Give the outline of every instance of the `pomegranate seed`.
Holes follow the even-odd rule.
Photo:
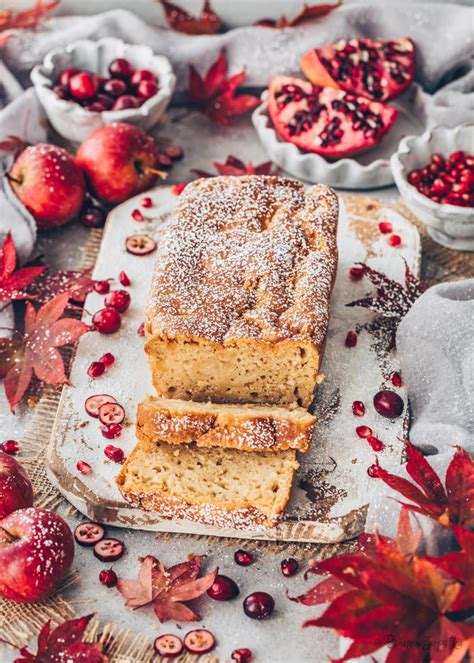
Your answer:
[[[379,225],[379,229],[382,234],[387,234],[392,232],[392,224],[389,222],[380,222]]]
[[[369,466],[367,470],[367,474],[372,478],[379,478],[380,474],[379,470],[379,466],[378,464],[374,464],[370,466]]]
[[[238,663],[248,663],[252,658],[253,654],[251,649],[247,648],[240,648],[234,650],[231,655],[232,660]]]
[[[401,245],[402,241],[400,236],[396,234],[395,234],[388,236],[387,242],[390,246],[394,247],[398,247]]]
[[[142,213],[139,209],[135,209],[132,213],[132,216],[134,220],[140,222],[144,221],[144,217]]]
[[[118,581],[117,573],[111,569],[103,569],[99,574],[99,579],[102,584],[109,588],[115,587]]]
[[[364,277],[365,273],[365,268],[361,266],[362,267],[352,267],[349,272],[350,277],[352,281],[358,281],[362,279]]]
[[[212,585],[207,591],[208,595],[215,600],[220,601],[225,601],[233,599],[240,593],[237,585],[234,580],[224,575],[217,575]]]
[[[372,435],[367,436],[367,441],[373,450],[377,452],[383,450],[385,446],[383,442],[376,437]]]
[[[359,426],[356,428],[356,432],[359,438],[365,439],[372,435],[372,430],[370,427],[366,426]]]
[[[13,456],[17,454],[19,450],[19,444],[16,440],[10,439],[0,444],[0,450],[7,454],[12,455],[14,455]]]
[[[115,357],[112,353],[108,352],[103,355],[99,360],[102,364],[107,367],[112,365],[115,361]]]
[[[109,281],[105,280],[101,280],[103,281],[96,281],[94,284],[94,289],[97,293],[102,294],[106,294],[108,293],[110,289],[110,285]]]
[[[281,561],[281,571],[284,576],[289,577],[293,576],[297,573],[299,565],[297,560],[293,558],[288,558]]]
[[[123,463],[125,456],[123,450],[119,448],[112,445],[107,445],[104,450],[104,453],[107,458],[114,462]]]
[[[89,476],[92,472],[92,468],[90,464],[84,461],[81,460],[77,462],[76,467],[78,471],[84,475]]]
[[[137,330],[137,334],[140,336],[144,337],[145,335],[144,327],[144,323],[142,322],[138,328]]]
[[[122,426],[116,422],[111,424],[106,424],[101,427],[101,431],[103,436],[108,439],[114,439],[120,436],[122,431]],[[116,447],[111,447],[114,448]]]
[[[273,597],[269,594],[265,592],[254,592],[246,597],[243,604],[244,611],[247,616],[253,619],[261,619],[268,618],[273,613],[275,605]]]
[[[245,550],[239,549],[234,554],[234,560],[238,565],[243,566],[247,566],[251,565],[254,561],[254,555],[250,552]]]
[[[97,311],[92,318],[92,322],[95,328],[102,334],[108,334],[115,333],[121,327],[121,317],[119,312],[112,308],[104,308]]]
[[[361,401],[354,401],[352,405],[352,410],[354,415],[360,417],[364,416],[366,411],[364,403]]]
[[[171,186],[171,191],[174,195],[179,196],[186,187],[188,183],[181,182],[175,184]]]
[[[421,179],[419,171],[415,170],[409,173],[408,178],[408,182],[413,185],[415,186],[419,184],[421,180]]]
[[[356,347],[358,338],[356,332],[351,330],[349,332],[348,330],[345,340],[345,346],[348,348]]]
[[[121,284],[122,285],[126,287],[126,286],[130,286],[131,284],[130,278],[128,276],[125,271],[121,271],[119,275],[119,280]]]
[[[104,373],[105,369],[105,365],[100,361],[95,361],[93,362],[92,362],[87,370],[87,374],[92,378],[94,379],[100,376]]]
[[[395,392],[387,390],[383,390],[376,393],[373,400],[374,407],[378,414],[384,417],[392,419],[399,417],[402,413],[404,409],[404,403],[402,398]]]
[[[123,290],[114,290],[107,294],[104,300],[104,303],[107,308],[112,308],[120,313],[124,313],[128,308],[130,304],[131,299],[130,295],[127,291]]]
[[[402,381],[401,374],[398,372],[394,372],[391,377],[391,381],[394,387],[401,387],[402,385]]]
[[[141,205],[146,208],[151,208],[153,203],[152,204],[152,200],[150,197],[146,197],[141,200]]]

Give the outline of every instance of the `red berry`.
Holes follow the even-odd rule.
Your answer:
[[[112,445],[105,446],[104,452],[105,456],[110,460],[117,463],[123,463],[125,456],[123,450],[119,448]]]
[[[92,468],[90,464],[84,461],[81,460],[77,462],[76,467],[78,471],[84,475],[89,476],[92,472]]]
[[[131,285],[131,281],[126,273],[127,272],[121,271],[119,275],[119,279],[120,283],[124,286],[129,286]]]
[[[115,587],[118,581],[118,577],[114,570],[110,569],[105,569],[99,572],[99,579],[102,584],[109,588]]]
[[[77,99],[92,99],[96,94],[98,90],[98,83],[96,77],[92,74],[88,72],[79,72],[71,77],[69,81],[69,92]]]
[[[151,208],[153,203],[152,204],[152,200],[150,197],[146,197],[141,200],[141,205],[146,208]]]
[[[84,108],[92,112],[102,112],[106,110],[106,109],[100,102],[96,101],[92,101],[90,104],[84,105]]]
[[[431,160],[433,164],[437,165],[440,169],[444,168],[445,164],[445,161],[442,155],[436,153],[432,155]]]
[[[352,267],[349,272],[349,273],[351,280],[355,281],[359,281],[360,280],[364,277],[365,273],[365,268],[362,266],[355,266],[357,267]]]
[[[231,655],[231,659],[237,663],[247,663],[251,660],[253,655],[251,649],[247,648],[240,648],[234,650]]]
[[[138,326],[137,333],[138,335],[143,337],[145,336],[144,323],[142,322],[139,327]]]
[[[167,658],[174,658],[180,655],[183,650],[183,644],[181,640],[178,636],[171,634],[164,634],[156,638],[154,642],[154,648],[160,657]]]
[[[83,547],[89,547],[93,546],[105,537],[105,530],[103,526],[98,523],[91,521],[86,521],[77,525],[74,531],[74,537],[76,542]]]
[[[418,170],[412,170],[408,175],[408,182],[413,185],[416,186],[420,183],[421,178],[420,173]]]
[[[115,98],[117,98],[127,93],[127,84],[123,80],[116,78],[111,78],[105,82],[102,89],[109,95]]]
[[[96,96],[96,100],[101,103],[105,110],[110,110],[112,107],[114,103],[114,99],[112,97],[105,94],[99,94]]]
[[[107,294],[104,300],[105,306],[114,309],[120,313],[124,312],[128,309],[131,300],[130,295],[127,291],[123,290],[115,290]]]
[[[133,87],[137,87],[142,81],[152,81],[158,83],[157,76],[152,72],[148,70],[136,70],[133,74],[131,78],[130,83]]]
[[[19,450],[19,444],[16,440],[10,439],[0,444],[0,450],[7,454],[12,455],[14,455],[13,456],[17,454]]]
[[[121,318],[120,313],[113,308],[104,308],[97,311],[92,318],[92,323],[99,332],[103,334],[108,334],[115,333],[120,328],[121,322]]]
[[[244,612],[249,617],[253,619],[261,619],[268,618],[273,613],[275,605],[273,597],[269,594],[265,592],[254,592],[246,597],[243,603]]]
[[[354,415],[360,417],[364,416],[366,411],[364,403],[361,401],[354,401],[352,405],[352,410]]]
[[[402,385],[402,381],[401,374],[398,372],[394,372],[391,377],[391,381],[394,387],[401,387]]]
[[[368,475],[372,478],[378,478],[380,475],[379,469],[379,465],[376,463],[368,467],[367,471]]]
[[[69,99],[68,87],[61,85],[57,85],[53,87],[53,90],[57,96],[61,99],[65,100]]]
[[[367,441],[373,450],[377,452],[383,450],[385,446],[383,442],[376,437],[372,435],[371,435],[367,437]]]
[[[144,221],[144,217],[142,213],[139,209],[136,209],[132,211],[132,216],[134,220],[140,222]]]
[[[449,156],[448,162],[451,166],[456,164],[456,163],[460,161],[464,163],[466,155],[463,151],[456,151]]]
[[[380,222],[379,225],[379,229],[382,234],[392,233],[392,224],[389,222]]]
[[[157,84],[153,81],[146,81],[146,80],[139,83],[137,87],[137,92],[138,96],[144,99],[148,99],[156,95],[159,89]]]
[[[60,74],[59,81],[60,85],[67,88],[69,84],[70,79],[76,74],[80,72],[79,71],[78,69],[74,67],[70,67],[63,70]]]
[[[158,155],[157,160],[157,164],[161,166],[162,167],[168,168],[172,166],[172,161],[170,157],[169,157],[164,153]]]
[[[208,595],[215,600],[220,601],[226,601],[235,598],[239,593],[239,589],[234,580],[224,575],[217,575],[212,585],[207,591]]]
[[[112,110],[116,111],[117,110],[124,110],[132,108],[136,108],[140,106],[140,101],[135,97],[131,95],[123,95],[117,98],[112,107]]]
[[[125,547],[123,543],[117,539],[113,538],[103,538],[94,545],[93,553],[95,557],[104,562],[112,562],[118,560],[124,555]]]
[[[101,209],[97,207],[90,207],[80,213],[79,219],[82,224],[87,227],[96,228],[103,226],[105,220],[105,216]]]
[[[398,247],[401,245],[402,241],[400,236],[396,234],[395,234],[388,236],[387,242],[390,246],[394,247]]]
[[[94,379],[99,377],[104,373],[105,369],[105,365],[100,361],[95,361],[90,364],[90,365],[87,370],[87,374],[92,378]]]
[[[118,423],[112,423],[110,424],[106,424],[101,427],[101,432],[104,437],[108,439],[114,439],[120,436],[122,431],[122,426]],[[105,454],[107,455],[107,449],[117,449],[114,447],[110,446],[106,447]]]
[[[101,294],[105,294],[109,292],[110,288],[110,284],[108,280],[103,280],[101,281],[96,281],[94,284],[94,289],[97,293]]]
[[[171,192],[175,195],[179,196],[186,187],[188,183],[181,182],[175,184],[171,186]]]
[[[234,554],[234,560],[238,565],[243,566],[247,566],[251,565],[254,561],[254,555],[250,552],[245,550],[239,549]]]
[[[356,428],[356,432],[359,438],[365,439],[372,435],[372,430],[370,427],[363,425],[365,426],[359,426]]]
[[[284,576],[289,577],[293,576],[297,573],[299,565],[297,560],[293,558],[288,558],[281,561],[281,571]]]
[[[170,146],[164,150],[166,155],[167,156],[173,160],[181,159],[184,155],[184,152],[182,148],[178,146]]]
[[[107,367],[112,365],[115,361],[115,357],[112,353],[108,352],[103,355],[99,360],[102,364]]]
[[[350,330],[347,333],[345,341],[345,346],[349,348],[355,347],[357,344],[358,337],[355,331]]]
[[[129,61],[123,58],[117,58],[110,63],[109,68],[109,72],[112,78],[116,77],[122,79],[127,80],[131,78],[134,72],[134,70]]]
[[[192,654],[203,654],[209,652],[215,647],[216,643],[214,636],[208,630],[202,629],[197,629],[189,632],[183,639],[183,643],[187,650]]]
[[[373,400],[374,407],[378,414],[391,419],[399,417],[402,413],[404,409],[404,403],[401,397],[395,392],[387,390],[383,390],[376,393]]]
[[[100,406],[98,414],[100,422],[106,426],[109,432],[111,430],[111,426],[115,424],[120,424],[124,421],[125,417],[125,411],[123,407],[118,403],[105,403]],[[106,435],[107,438],[110,435]]]

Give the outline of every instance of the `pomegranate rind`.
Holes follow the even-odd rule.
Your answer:
[[[191,631],[184,637],[183,642],[184,645],[189,652],[193,654],[203,654],[212,650],[216,645],[216,641],[211,632],[205,629],[197,629],[192,631]],[[202,639],[202,643],[198,644],[195,640],[197,638]]]
[[[116,399],[112,396],[107,394],[97,394],[87,398],[84,404],[85,409],[88,415],[95,418],[99,418],[99,410],[102,405],[112,403],[116,403]]]
[[[173,658],[181,654],[183,650],[183,644],[179,637],[173,634],[165,634],[156,638],[154,642],[154,648],[158,655],[167,658]],[[172,646],[174,645],[175,649],[171,650],[167,648],[165,650],[165,643]]]
[[[269,86],[268,109],[276,133],[284,141],[295,145],[304,152],[310,152],[318,154],[329,159],[335,159],[359,154],[367,151],[377,145],[387,132],[391,129],[399,114],[398,110],[380,103],[330,87],[314,88],[310,82],[296,77],[276,76],[271,81]],[[332,105],[335,100],[343,103],[352,102],[353,98],[379,118],[382,124],[372,136],[366,136],[362,130],[354,130],[352,121],[342,112],[333,110]],[[307,95],[318,94],[318,103],[323,104],[325,108],[310,128],[293,135],[288,124],[294,120],[296,113],[308,110]],[[339,143],[322,146],[320,135],[334,118],[341,119],[340,129],[344,132]],[[285,86],[297,86],[303,92],[301,100],[291,101],[282,105],[277,98]]]

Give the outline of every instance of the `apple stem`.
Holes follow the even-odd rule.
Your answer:
[[[14,182],[18,184],[21,184],[21,180],[18,179],[13,177],[9,172],[5,172],[4,174],[6,178],[10,181]]]
[[[147,166],[146,171],[157,175],[162,179],[166,179],[168,177],[168,173],[164,171],[156,169],[149,167],[148,168]]]
[[[0,527],[0,544],[10,544],[20,539],[12,534],[9,531],[2,527]]]

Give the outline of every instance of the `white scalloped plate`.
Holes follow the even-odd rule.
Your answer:
[[[401,113],[392,129],[378,146],[363,154],[353,158],[343,158],[331,163],[319,155],[312,153],[304,153],[292,144],[281,140],[277,135],[271,123],[267,109],[267,90],[262,95],[262,104],[253,111],[252,120],[263,147],[273,162],[286,172],[302,180],[313,183],[321,183],[346,189],[372,189],[392,185],[394,181],[390,166],[390,157],[397,151],[400,140],[407,135],[420,133],[425,129],[424,114],[421,98],[421,89],[415,84],[393,104]]]

